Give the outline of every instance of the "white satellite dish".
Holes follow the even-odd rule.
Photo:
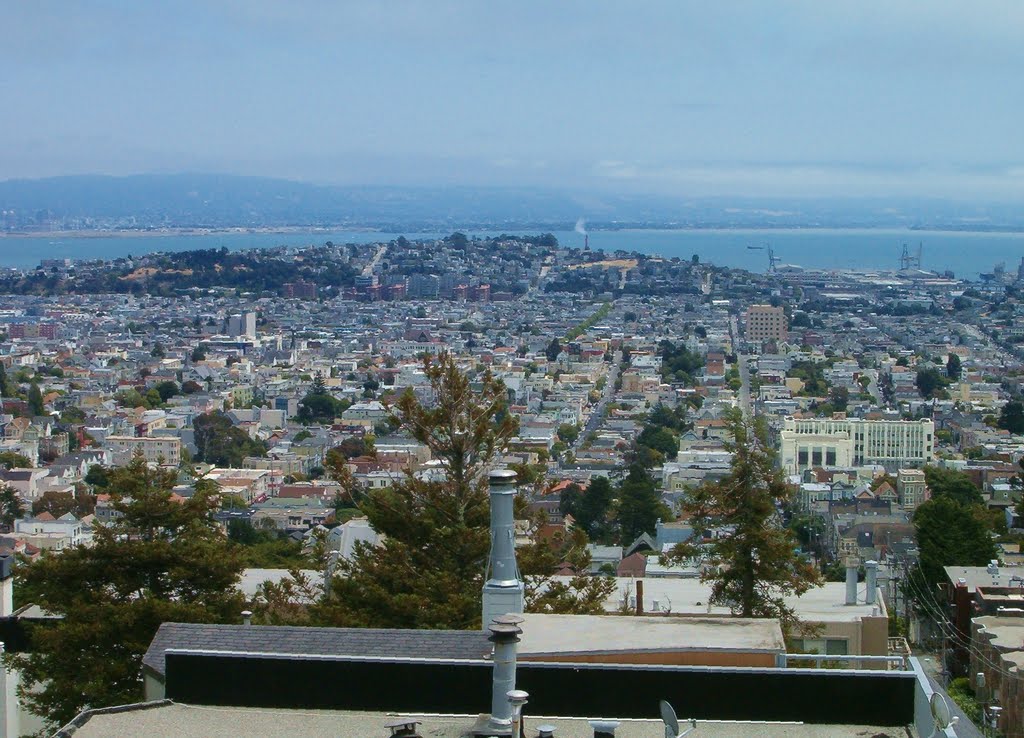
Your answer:
[[[661,718],[665,725],[665,738],[682,738],[692,732],[696,727],[696,719],[689,719],[690,728],[680,733],[679,730],[679,722],[675,710],[667,701],[661,700],[659,703]]]
[[[937,736],[951,726],[958,722],[958,718],[953,716],[951,708],[947,700],[942,694],[935,691],[929,701],[931,714],[935,723],[935,730],[932,736]]]

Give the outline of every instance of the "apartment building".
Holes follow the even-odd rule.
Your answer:
[[[108,436],[104,442],[106,447],[111,453],[113,465],[122,465],[128,463],[137,451],[141,451],[146,462],[177,467],[181,459],[181,442],[180,438],[158,437]]]

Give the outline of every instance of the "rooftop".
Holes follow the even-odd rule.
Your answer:
[[[115,738],[144,735],[150,738],[190,738],[246,735],[250,737],[300,735],[310,738],[384,738],[389,734],[384,724],[400,718],[421,721],[420,734],[434,738],[462,738],[477,719],[477,715],[427,716],[386,713],[213,707],[168,703],[140,705],[121,712],[90,715],[79,727],[68,732],[78,738]],[[907,738],[907,728],[877,727],[858,725],[815,725],[796,723],[701,721],[698,725],[699,736],[705,738]],[[525,717],[526,735],[535,735],[536,726],[547,723],[555,727],[558,738],[592,738],[593,730],[586,719],[536,717],[529,715],[527,705]],[[616,732],[617,738],[660,738],[665,735],[663,725],[659,719],[641,720],[623,720]]]
[[[478,659],[489,658],[492,649],[485,632],[479,631],[407,630],[282,626],[208,625],[204,624],[164,623],[159,629],[143,659],[143,664],[162,676],[165,670],[165,653],[172,649],[200,649],[214,652],[275,654],[280,655],[363,656],[369,654],[379,658]]]
[[[644,610],[648,613],[660,612],[677,615],[730,616],[730,610],[726,607],[708,605],[711,585],[694,578],[648,577],[644,581]],[[822,586],[811,589],[799,597],[786,597],[785,601],[801,619],[816,622],[854,621],[864,617],[886,615],[884,604],[877,597],[875,605],[865,603],[866,585],[863,581],[858,584],[858,600],[856,605],[845,605],[845,582],[825,582]],[[635,579],[620,576],[617,580],[618,587],[605,603],[605,611],[616,612],[621,608],[622,599],[635,597]],[[655,601],[659,602],[657,611],[653,606]]]
[[[523,659],[546,654],[562,654],[613,653],[621,651],[638,652],[699,650],[731,650],[785,652],[785,643],[778,621],[771,619],[753,619],[743,620],[727,617],[690,618],[620,617],[585,615],[560,615],[524,614],[523,633],[518,652]]]

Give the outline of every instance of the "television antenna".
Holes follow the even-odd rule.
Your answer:
[[[660,715],[665,727],[665,738],[682,738],[692,732],[696,729],[696,720],[691,718],[689,722],[690,727],[684,731],[680,732],[679,720],[673,707],[665,699],[659,702]]]

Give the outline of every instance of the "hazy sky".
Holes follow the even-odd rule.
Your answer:
[[[311,181],[359,184],[536,184],[568,189],[697,194],[910,194],[1024,200],[1024,1],[930,0],[684,1],[455,0],[327,2],[247,0],[147,1],[8,1],[0,15],[0,178],[91,172],[114,173],[201,171],[281,176]]]

